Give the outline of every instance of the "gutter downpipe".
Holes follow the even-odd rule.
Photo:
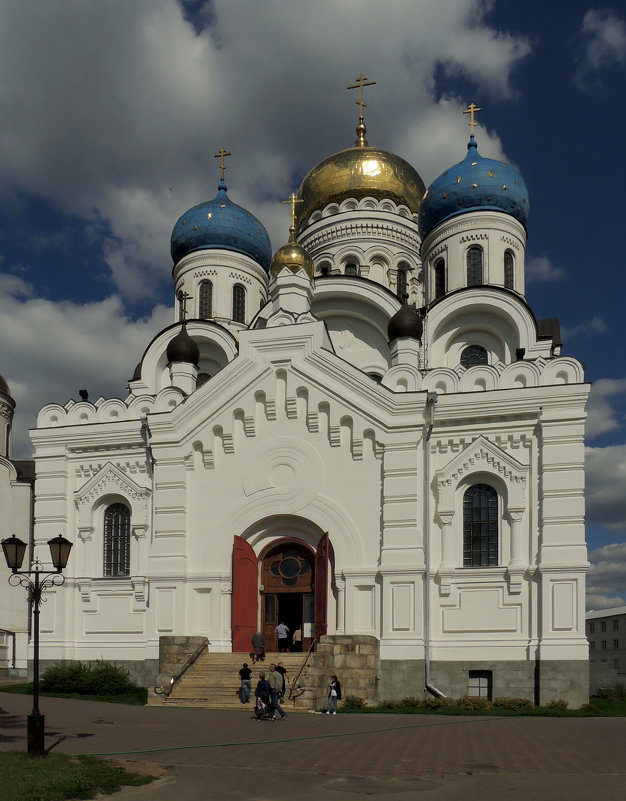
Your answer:
[[[424,477],[423,486],[425,573],[424,616],[425,666],[425,689],[432,695],[439,698],[446,698],[445,694],[432,684],[430,674],[431,663],[430,652],[431,627],[430,623],[431,611],[430,596],[431,590],[430,545],[430,451],[429,444],[434,422],[434,407],[438,399],[437,393],[428,391],[426,400],[427,408],[427,419],[425,423],[423,439],[424,445],[424,468],[423,473]]]
[[[140,435],[145,447],[146,457],[146,461],[149,469],[151,480],[150,527],[150,537],[154,537],[154,512],[155,472],[155,461],[150,441],[151,433],[149,427],[147,415],[141,418],[141,428]]]

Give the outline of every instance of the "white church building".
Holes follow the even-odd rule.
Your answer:
[[[48,661],[107,659],[123,663],[150,683],[158,671],[159,642],[162,637],[207,637],[210,651],[249,653],[251,634],[261,628],[271,649],[279,620],[302,632],[304,650],[321,639],[349,655],[352,641],[374,642],[376,696],[380,700],[431,693],[457,697],[469,692],[545,700],[565,697],[573,707],[588,701],[588,647],[585,635],[584,426],[588,387],[578,360],[562,355],[558,321],[536,319],[525,298],[525,258],[529,201],[524,179],[513,167],[478,154],[472,110],[467,155],[426,188],[416,170],[399,156],[369,145],[361,114],[355,144],[315,165],[292,198],[292,225],[288,243],[273,254],[263,223],[232,200],[222,175],[215,198],[187,210],[174,225],[171,242],[174,307],[171,324],[146,345],[124,397],[45,405],[31,434],[36,464],[35,539],[38,547],[60,532],[75,542],[63,587],[50,593],[42,611],[42,659]],[[349,658],[340,670],[349,685]]]

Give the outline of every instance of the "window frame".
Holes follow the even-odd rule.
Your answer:
[[[198,301],[198,319],[213,319],[213,283],[209,280],[204,280],[199,284]],[[207,305],[209,310],[207,315],[203,307]],[[207,289],[208,291],[208,301],[206,297]]]
[[[233,285],[232,294],[232,322],[245,323],[246,293],[245,287],[240,283]]]
[[[513,290],[515,289],[515,257],[513,251],[509,248],[507,248],[504,253],[503,267],[504,277],[504,286],[506,289]]]
[[[484,284],[484,251],[482,247],[478,245],[471,245],[466,252],[466,278],[468,287],[475,286],[480,286]]]
[[[104,509],[103,520],[103,576],[107,578],[120,578],[130,576],[131,569],[130,558],[131,523],[132,515],[130,507],[125,503],[116,500]],[[117,520],[113,519],[115,514],[120,514],[122,519]],[[123,509],[125,514],[121,515]]]
[[[500,553],[500,495],[494,487],[483,482],[470,485],[465,489],[462,499],[463,521],[463,567],[472,568],[495,567],[499,565]],[[478,497],[479,503],[478,509],[474,502]],[[476,527],[481,527],[477,535]]]
[[[446,294],[447,275],[446,274],[446,263],[444,257],[438,257],[433,264],[433,300],[442,297]]]

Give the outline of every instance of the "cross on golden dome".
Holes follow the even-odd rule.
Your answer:
[[[377,83],[374,81],[368,81],[367,76],[361,73],[354,84],[347,87],[348,90],[359,88],[359,98],[355,103],[360,106],[359,122],[356,130],[357,134],[355,145],[359,147],[364,147],[368,145],[365,136],[367,130],[364,121],[363,110],[367,105],[364,100],[363,89],[366,86],[372,86]]]
[[[477,123],[475,121],[475,113],[483,110],[481,109],[483,108],[476,106],[473,102],[469,104],[467,109],[463,110],[462,114],[470,114],[470,119],[468,125],[470,128],[470,132],[472,136],[474,133],[474,129]]]
[[[296,204],[305,202],[301,199],[298,199],[297,195],[292,192],[288,199],[281,202],[282,204],[287,205],[291,205],[291,211],[290,213],[291,217],[290,234],[295,235],[296,229]]]
[[[220,158],[220,163],[219,165],[221,173],[221,179],[224,180],[224,173],[226,168],[225,157],[233,155],[222,147],[214,156],[216,158]]]

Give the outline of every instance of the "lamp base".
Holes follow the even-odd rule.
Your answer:
[[[43,756],[45,752],[45,719],[44,715],[38,713],[34,713],[27,716],[27,738],[28,754],[31,756]]]

